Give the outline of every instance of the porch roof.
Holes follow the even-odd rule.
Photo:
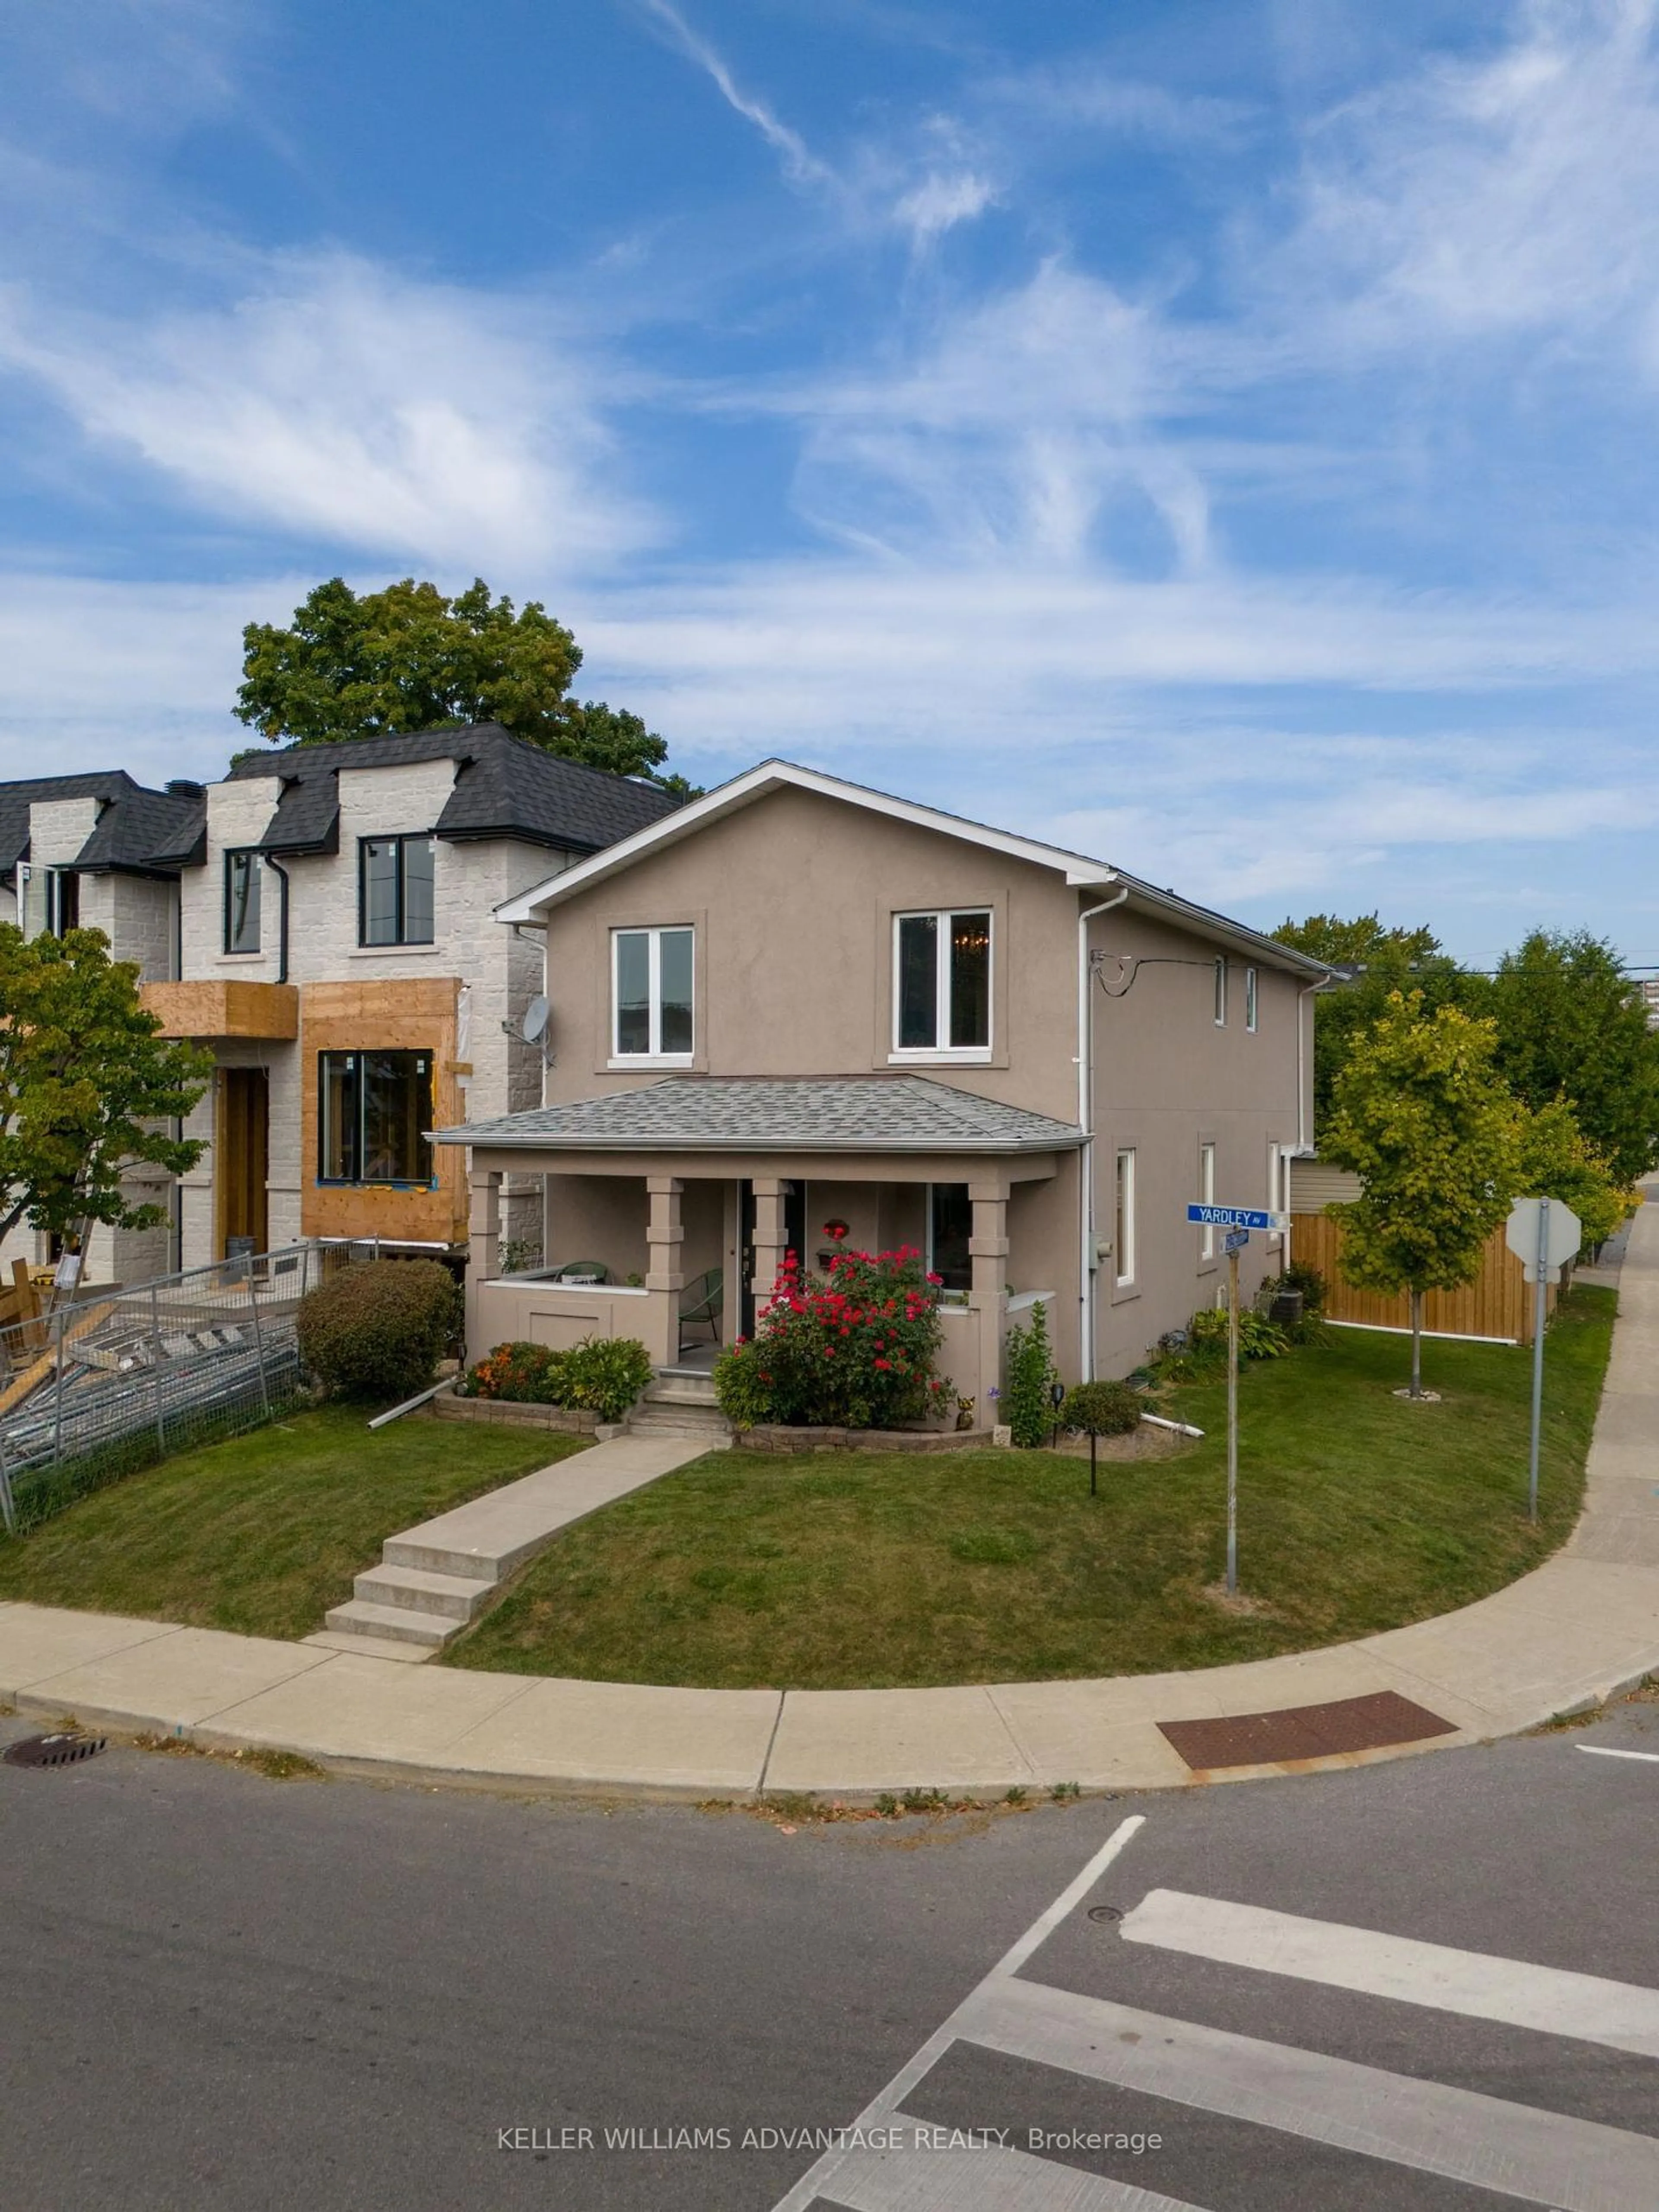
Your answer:
[[[921,1075],[788,1079],[672,1077],[584,1101],[548,1106],[433,1133],[437,1142],[540,1151],[782,1151],[1007,1154],[1074,1148],[1085,1141],[1082,1129]]]

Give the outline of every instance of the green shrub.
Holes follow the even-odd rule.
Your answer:
[[[1048,1334],[1045,1301],[1038,1300],[1030,1310],[1030,1326],[1017,1325],[1007,1333],[1006,1361],[1006,1385],[1000,1395],[1003,1416],[1011,1430],[1015,1446],[1038,1448],[1051,1431],[1054,1419],[1051,1396],[1052,1384],[1058,1379]]]
[[[763,1357],[757,1343],[742,1340],[724,1350],[713,1368],[714,1388],[720,1409],[735,1431],[740,1431],[778,1419],[775,1389],[769,1376],[763,1372]]]
[[[1303,1295],[1304,1316],[1310,1320],[1318,1317],[1325,1310],[1328,1296],[1326,1279],[1320,1270],[1308,1263],[1294,1262],[1277,1279],[1276,1288],[1300,1291]]]
[[[411,1396],[428,1384],[461,1324],[461,1291],[447,1269],[432,1261],[381,1260],[344,1268],[301,1301],[295,1322],[301,1364],[316,1380],[337,1395],[389,1402]]]
[[[512,1340],[497,1346],[457,1383],[457,1396],[532,1403],[563,1404],[562,1377],[568,1354],[529,1340]]]
[[[458,1396],[545,1404],[593,1412],[600,1421],[614,1424],[633,1406],[655,1371],[645,1346],[638,1340],[587,1337],[569,1349],[559,1350],[525,1340],[504,1341],[473,1366],[457,1386]]]
[[[1239,1316],[1240,1356],[1244,1359],[1276,1358],[1284,1355],[1291,1346],[1285,1330],[1249,1307],[1241,1307]],[[1224,1354],[1228,1336],[1228,1315],[1224,1307],[1199,1309],[1191,1320],[1190,1333],[1194,1350],[1202,1352],[1218,1347]]]
[[[634,1405],[653,1377],[654,1368],[644,1344],[637,1340],[588,1336],[562,1355],[560,1386],[563,1395],[556,1402],[593,1413],[602,1423],[617,1423]]]
[[[1140,1395],[1124,1382],[1103,1380],[1079,1383],[1069,1391],[1060,1412],[1060,1420],[1066,1427],[1098,1437],[1128,1434],[1139,1427],[1145,1402]]]

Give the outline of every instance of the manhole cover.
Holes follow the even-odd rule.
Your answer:
[[[81,1762],[105,1750],[106,1740],[64,1731],[26,1738],[9,1746],[3,1755],[7,1765],[23,1767],[58,1766]]]
[[[1087,1917],[1092,1921],[1102,1923],[1114,1923],[1123,1919],[1122,1909],[1109,1905],[1099,1905],[1088,1909]]]

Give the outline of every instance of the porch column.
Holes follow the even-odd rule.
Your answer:
[[[1005,1173],[969,1183],[972,1219],[969,1248],[971,1265],[970,1302],[975,1312],[979,1369],[975,1419],[981,1425],[990,1425],[993,1409],[986,1394],[1003,1382],[1003,1343],[1006,1324],[1008,1182]]]
[[[481,1317],[482,1285],[499,1273],[501,1176],[497,1172],[472,1170],[469,1178],[470,1202],[468,1259],[465,1289],[465,1336],[468,1358],[477,1359],[491,1347],[484,1340],[489,1332]]]
[[[678,1363],[679,1349],[679,1303],[685,1279],[682,1264],[682,1182],[674,1176],[652,1176],[646,1178],[648,1196],[647,1297],[644,1340],[654,1365],[669,1366]]]
[[[752,1285],[757,1316],[770,1297],[775,1283],[781,1273],[787,1249],[785,1187],[784,1178],[755,1178],[752,1182],[755,1212],[753,1243]]]

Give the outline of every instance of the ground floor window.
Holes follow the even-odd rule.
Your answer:
[[[431,1055],[419,1051],[328,1052],[319,1055],[319,1179],[328,1183],[428,1183],[432,1179],[432,1148],[426,1133],[434,1119]]]
[[[972,1207],[968,1185],[937,1183],[929,1186],[929,1220],[928,1271],[939,1276],[944,1290],[965,1291],[971,1289],[972,1277],[969,1241],[972,1231]]]

